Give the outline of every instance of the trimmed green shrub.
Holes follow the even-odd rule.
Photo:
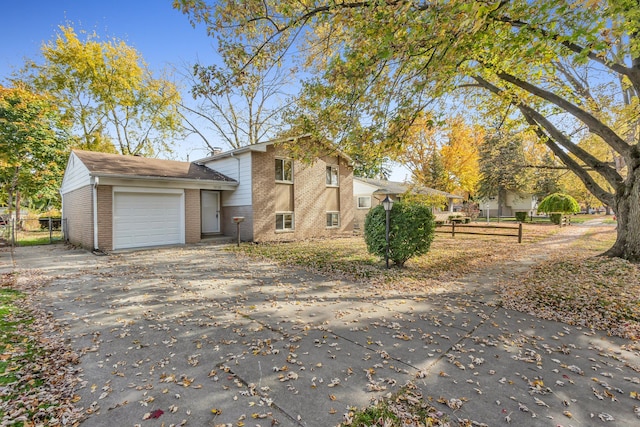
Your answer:
[[[515,217],[518,222],[526,222],[527,216],[527,212],[515,212]]]
[[[433,240],[435,227],[434,218],[430,208],[421,203],[402,201],[394,203],[390,214],[390,232],[389,259],[401,268],[409,258],[427,253]],[[366,217],[364,231],[365,240],[369,253],[379,256],[385,258],[386,240],[385,236],[386,226],[386,212],[381,204],[370,210]]]
[[[562,219],[562,215],[564,214],[558,213],[552,213],[551,212],[550,217],[551,222],[557,225],[559,225]]]
[[[569,195],[561,193],[553,193],[553,194],[546,196],[540,203],[537,210],[538,212],[549,213],[560,213],[567,214],[576,213],[580,211],[579,203],[574,198]]]

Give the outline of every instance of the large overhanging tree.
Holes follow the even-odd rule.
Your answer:
[[[381,152],[400,150],[404,133],[418,112],[446,94],[464,91],[465,96],[497,105],[511,106],[538,137],[585,185],[602,203],[613,207],[618,217],[618,238],[607,254],[638,262],[640,258],[640,153],[639,149],[640,41],[640,6],[637,0],[584,1],[580,0],[447,1],[407,0],[336,1],[222,0],[209,4],[201,0],[177,0],[173,3],[194,21],[206,24],[245,52],[258,53],[275,42],[302,57],[313,77],[305,83],[305,105],[316,123],[321,123],[327,133],[343,136],[348,141],[350,121],[365,119],[370,132],[380,144]],[[601,139],[617,156],[613,165],[581,148],[577,143],[588,132]],[[593,171],[614,189],[609,192],[592,177]],[[594,96],[609,87],[608,97]]]

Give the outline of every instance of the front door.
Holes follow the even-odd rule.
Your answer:
[[[220,231],[220,201],[219,199],[220,193],[215,191],[201,191],[201,220],[202,234],[217,233]]]

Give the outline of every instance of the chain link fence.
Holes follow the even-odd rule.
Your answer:
[[[50,244],[64,240],[63,230],[66,221],[60,218],[43,217],[45,218],[29,218],[18,221],[12,219],[0,218],[0,247],[11,246]]]

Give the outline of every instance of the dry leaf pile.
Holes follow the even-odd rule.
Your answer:
[[[517,282],[512,282],[504,286],[502,293],[504,307],[529,313],[541,318],[560,321],[575,325],[607,331],[614,335],[632,339],[640,339],[640,266],[632,264],[624,260],[599,257],[585,259],[578,256],[562,261],[548,261],[536,266]]]
[[[39,425],[56,426],[77,426],[82,416],[81,412],[73,406],[78,399],[73,390],[78,383],[78,356],[65,345],[49,314],[30,306],[27,293],[12,302],[15,308],[6,313],[3,322],[9,325],[3,332],[0,359],[2,375],[0,377],[0,408],[1,426],[20,425],[27,427]],[[15,275],[3,275],[0,279],[2,289],[16,288]],[[37,275],[24,275],[26,288],[37,286]]]
[[[229,248],[230,250],[305,269],[310,272],[322,274],[336,280],[345,280],[359,282],[382,291],[392,289],[399,292],[422,292],[430,286],[436,286],[443,281],[459,278],[469,273],[508,261],[513,261],[525,251],[530,244],[553,235],[559,231],[558,227],[551,227],[547,225],[527,224],[523,244],[518,244],[514,237],[484,236],[466,236],[453,239],[446,235],[437,235],[432,244],[431,249],[426,255],[410,259],[403,269],[392,268],[387,270],[380,259],[368,253],[363,237],[352,237],[337,239],[316,239],[284,243],[262,243]]]

